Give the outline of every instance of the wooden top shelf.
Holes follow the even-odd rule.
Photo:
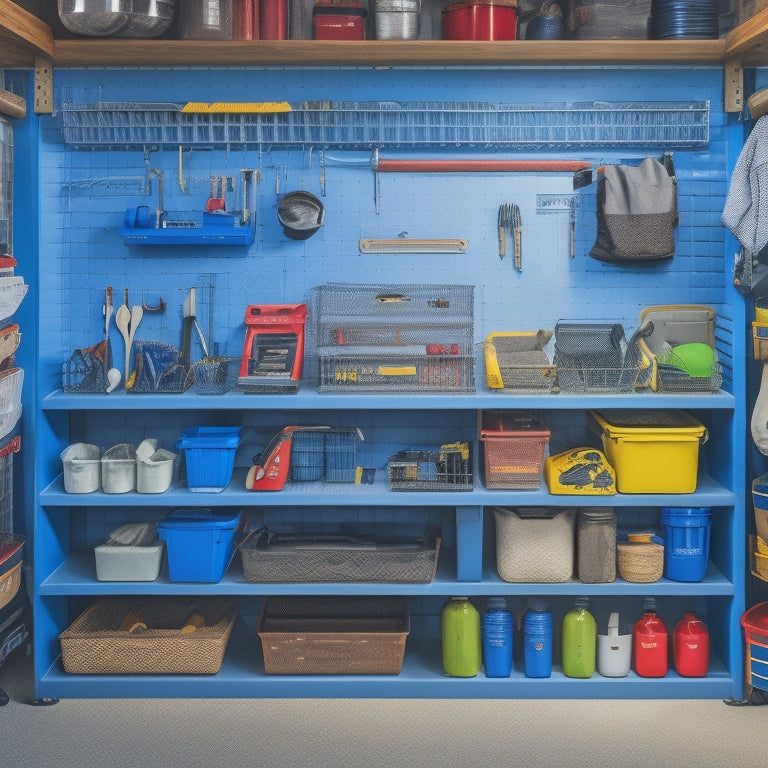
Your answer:
[[[740,60],[744,66],[768,65],[768,9],[761,12],[729,33],[724,40],[647,40],[523,41],[485,42],[430,40],[406,41],[326,41],[304,40],[272,41],[206,41],[91,39],[54,39],[50,27],[9,0],[0,0],[0,67],[33,67],[37,58],[47,59],[57,68],[139,66],[171,67],[200,66],[417,66],[421,65],[466,66],[494,66],[580,64],[718,64],[731,59]]]

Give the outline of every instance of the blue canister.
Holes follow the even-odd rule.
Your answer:
[[[671,580],[683,582],[695,582],[702,581],[706,573],[709,556],[711,517],[711,507],[684,507],[682,508],[662,508],[661,517],[664,533],[664,576]]]
[[[546,678],[551,676],[552,667],[553,627],[553,621],[551,612],[543,602],[534,601],[527,610],[523,623],[524,664],[526,676],[532,678]]]
[[[507,610],[504,598],[491,598],[488,602],[481,627],[483,660],[487,677],[509,677],[512,671],[513,639],[514,626],[512,613]]]

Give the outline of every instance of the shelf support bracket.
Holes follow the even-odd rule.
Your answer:
[[[37,58],[35,62],[34,85],[34,112],[37,114],[53,114],[53,66],[49,60]]]
[[[743,68],[740,60],[726,60],[724,67],[724,111],[730,113],[741,112],[744,108],[744,77]]]

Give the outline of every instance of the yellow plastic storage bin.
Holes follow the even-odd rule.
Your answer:
[[[609,462],[616,472],[617,489],[621,493],[691,493],[696,491],[699,449],[707,437],[706,427],[689,414],[682,410],[655,411],[615,410],[607,413],[591,410],[587,415],[589,428],[601,437],[603,449]]]

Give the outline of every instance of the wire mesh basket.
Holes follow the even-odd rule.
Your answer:
[[[0,371],[0,418],[12,413],[18,408],[21,403],[21,398],[24,380],[24,370],[18,366],[4,371]]]
[[[543,348],[549,341],[552,331],[539,331],[537,332],[503,332],[490,334],[483,346],[486,371],[486,380],[490,389],[514,390],[547,393],[551,391],[556,381],[556,366],[551,363],[547,353]]]
[[[237,384],[240,359],[232,357],[216,357],[204,359],[193,364],[187,374],[192,376],[196,392],[202,395],[222,395],[234,389]]]
[[[467,443],[443,445],[440,449],[412,450],[402,450],[390,457],[388,464],[388,476],[391,490],[414,491],[471,491],[473,487],[473,473],[471,452]]]
[[[68,360],[63,364],[62,377],[62,387],[64,392],[71,393],[105,393],[109,385],[107,374],[112,365],[111,356],[111,346],[106,339],[91,347],[82,349],[75,349]]]
[[[182,364],[182,352],[168,344],[155,341],[139,340],[134,342],[135,354],[135,379],[133,385],[126,390],[130,393],[140,394],[153,393],[183,393],[192,385],[192,379],[189,375],[189,366]]]
[[[295,482],[310,482],[323,480],[325,476],[325,447],[326,435],[324,431],[298,430],[291,436],[290,471],[291,480]]]
[[[561,322],[557,323],[555,330],[555,350],[554,361],[557,371],[557,381],[561,390],[574,392],[597,391],[618,393],[631,391],[634,387],[640,368],[641,357],[635,343],[627,343],[623,326],[619,323],[585,322]]]

